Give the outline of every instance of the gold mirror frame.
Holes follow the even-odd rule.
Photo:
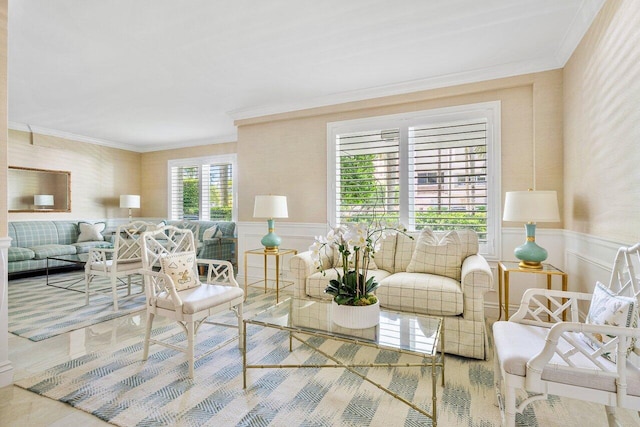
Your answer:
[[[52,212],[71,212],[71,172],[67,171],[62,171],[10,166],[8,168],[8,192],[7,196],[8,208],[8,212],[37,212],[41,213]],[[53,206],[35,206],[34,201],[34,195],[48,195],[53,196]]]

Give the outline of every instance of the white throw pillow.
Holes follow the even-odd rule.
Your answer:
[[[222,236],[222,232],[217,225],[215,225],[205,230],[203,234],[203,241],[215,238],[218,238]]]
[[[627,327],[631,326],[636,327],[638,322],[637,301],[635,297],[629,297],[616,295],[602,283],[597,282],[593,292],[590,308],[585,323],[599,325],[609,325]],[[595,333],[581,333],[581,337],[585,343],[595,350],[600,348],[614,338],[612,337]],[[602,356],[615,363],[617,360],[617,353],[613,351],[603,353]],[[633,349],[635,340],[632,340],[627,350],[627,356]]]
[[[191,252],[187,253],[179,253],[165,256],[161,258],[161,264],[162,272],[170,276],[177,291],[185,290],[191,288],[196,287],[200,285],[198,278],[195,274],[194,270],[195,254]]]
[[[78,222],[79,234],[77,242],[96,241],[104,241],[104,236],[100,233],[106,229],[106,223],[102,222],[97,223],[93,224],[84,222]]]
[[[435,235],[431,229],[425,229],[421,233],[418,239],[410,262],[406,270],[407,272],[426,273],[449,277],[459,281],[461,278],[461,247],[460,240],[456,231],[450,231],[444,234],[440,239]]]

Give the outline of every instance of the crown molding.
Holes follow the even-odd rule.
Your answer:
[[[560,67],[564,67],[588,30],[604,4],[606,0],[585,0],[582,3],[573,20],[569,26],[556,52],[556,60],[560,65]]]
[[[57,137],[60,138],[118,149],[141,153],[199,146],[233,142],[237,141],[237,133],[221,136],[191,140],[175,143],[160,145],[143,145],[125,144],[112,141],[57,130],[43,127],[30,125],[23,123],[9,121],[8,124],[9,129],[19,131]]]
[[[8,124],[9,129],[14,130],[61,138],[65,139],[93,144],[131,151],[139,151],[139,147],[129,144],[118,143],[113,141],[86,136],[38,126],[9,121]]]
[[[228,113],[235,121],[277,114],[366,100],[405,94],[491,80],[556,69],[563,67],[555,58],[547,57],[499,65],[500,66],[472,70],[467,72],[455,73],[417,80],[347,92],[340,93],[318,98],[303,100],[293,103],[272,104],[229,111]]]

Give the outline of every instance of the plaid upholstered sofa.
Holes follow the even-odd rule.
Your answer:
[[[8,235],[12,240],[8,252],[8,271],[9,275],[45,269],[47,265],[47,257],[69,255],[89,252],[90,248],[108,243],[109,237],[103,234],[103,240],[93,240],[78,242],[78,238],[80,233],[78,221],[16,221],[8,223]],[[49,267],[69,266],[69,262],[50,260]]]
[[[390,310],[412,312],[444,317],[445,341],[445,352],[478,359],[485,359],[487,355],[487,336],[485,327],[484,304],[484,294],[492,288],[492,274],[488,263],[478,252],[478,237],[474,231],[462,229],[456,231],[459,246],[456,250],[458,263],[457,274],[452,274],[448,277],[426,272],[416,272],[417,269],[409,267],[415,252],[420,232],[412,234],[413,239],[403,234],[392,235],[383,240],[380,250],[375,254],[374,259],[377,269],[370,270],[369,274],[376,277],[380,285],[375,292],[382,307]],[[307,251],[292,257],[290,265],[294,280],[294,292],[296,297],[330,299],[330,295],[325,294],[324,290],[331,279],[335,279],[342,268],[333,268],[334,256],[322,256],[323,272],[319,271],[314,265],[311,252]],[[442,238],[445,232],[434,232],[437,237]]]
[[[235,236],[235,222],[228,221],[181,220],[183,221],[166,221],[167,225],[173,225],[179,228],[185,228],[189,229],[193,232],[197,242],[198,248],[198,258],[203,259],[208,259],[223,260],[231,262],[237,275],[237,259],[236,252],[237,240]]]

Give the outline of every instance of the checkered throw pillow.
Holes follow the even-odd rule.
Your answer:
[[[426,273],[439,275],[452,278],[459,281],[461,278],[461,245],[460,240],[456,231],[450,231],[443,235],[440,239],[435,235],[431,229],[425,229],[421,233],[418,239],[410,262],[407,268],[407,272]]]

